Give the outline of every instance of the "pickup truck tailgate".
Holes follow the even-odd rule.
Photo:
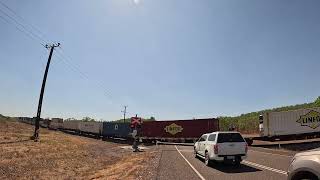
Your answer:
[[[231,155],[246,154],[246,143],[244,142],[227,142],[223,143],[219,143],[218,146],[218,155]]]
[[[231,155],[246,154],[246,151],[247,145],[245,141],[241,135],[239,134],[241,133],[219,133],[218,136],[217,144],[218,148],[218,155]]]

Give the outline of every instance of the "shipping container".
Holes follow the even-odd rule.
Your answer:
[[[52,118],[50,123],[49,125],[49,129],[58,130],[63,128],[63,119],[61,118]]]
[[[303,109],[288,111],[276,112],[272,112],[264,113],[260,118],[260,126],[259,124],[260,135],[263,137],[277,137],[289,135],[299,135],[313,133],[320,134],[320,108],[310,108],[308,109]]]
[[[40,127],[44,128],[48,128],[50,123],[50,120],[48,119],[43,119],[41,118],[39,123]]]
[[[32,125],[34,125],[34,121],[35,123],[34,118],[26,117],[18,117],[18,121],[21,122]]]
[[[123,123],[107,122],[103,122],[103,128],[102,135],[105,137],[113,137],[122,138],[126,138],[126,139],[131,137],[131,131],[132,131],[130,127],[130,123]]]
[[[79,129],[81,133],[91,134],[100,135],[101,135],[102,129],[102,122],[80,122],[79,125]]]
[[[207,119],[197,119],[187,120],[153,121],[143,122],[141,131],[141,135],[142,139],[148,140],[173,141],[179,141],[183,142],[188,141],[194,141],[199,138],[202,134],[207,133],[216,132],[214,131],[219,131],[219,123],[218,119],[212,118]]]
[[[58,123],[63,123],[63,119],[61,118],[53,118],[52,117],[51,122]]]
[[[76,120],[72,120],[68,121],[64,121],[63,124],[63,129],[66,130],[78,132],[80,130],[79,127],[80,121]]]

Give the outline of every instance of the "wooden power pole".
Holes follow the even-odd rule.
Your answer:
[[[128,106],[124,106],[124,110],[120,112],[123,112],[124,114],[123,113],[124,117],[124,122],[125,124],[126,115],[127,111],[126,110]]]
[[[49,69],[52,56],[54,48],[60,46],[60,43],[56,44],[48,45],[44,46],[48,49],[50,49],[50,51],[46,67],[42,83],[40,94],[38,106],[36,119],[35,120],[35,128],[33,137],[35,142],[39,140],[39,125],[41,114],[42,104],[44,92],[47,78],[48,71]]]

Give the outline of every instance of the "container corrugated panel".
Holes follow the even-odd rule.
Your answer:
[[[52,118],[51,121],[57,123],[63,123],[63,119],[61,118]]]
[[[63,124],[63,128],[67,130],[73,130],[78,131],[79,129],[79,127],[80,121],[74,120],[70,120],[72,121],[64,121]]]
[[[63,123],[53,122],[51,122],[49,126],[49,128],[54,129],[59,129],[63,127]]]
[[[302,109],[290,111],[276,112],[272,112],[266,113],[262,116],[264,117],[263,124],[263,135],[271,137],[274,136],[288,135],[299,134],[311,133],[316,132],[320,132],[320,108],[310,108],[306,109]]]
[[[165,138],[174,138],[172,139],[179,138],[199,138],[202,134],[217,131],[219,130],[219,123],[218,119],[212,118],[208,119],[202,119],[186,120],[164,121],[155,121],[143,122],[142,127],[142,137]]]
[[[118,137],[125,138],[130,137],[131,130],[130,125],[130,123],[121,123],[107,122],[103,122],[103,130],[102,135],[105,136],[114,137]]]
[[[79,128],[81,132],[92,133],[96,134],[100,134],[102,130],[102,122],[80,122],[79,124]]]

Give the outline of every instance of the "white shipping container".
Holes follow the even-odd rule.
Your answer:
[[[263,114],[263,126],[260,127],[261,135],[270,137],[286,135],[301,134],[319,132],[320,134],[320,108],[310,108],[308,109],[302,109],[290,111],[276,112],[271,112]]]
[[[62,127],[63,123],[55,122],[51,122],[49,126],[50,129],[55,129],[55,130],[59,129],[63,127],[63,125]]]
[[[63,119],[61,118],[53,118],[52,117],[51,122],[58,123],[63,123]]]
[[[96,134],[100,134],[102,130],[102,122],[80,122],[79,124],[79,128],[81,132],[92,133]]]
[[[73,130],[78,131],[79,129],[79,127],[80,121],[74,120],[70,120],[72,121],[64,121],[63,124],[63,128],[69,130]]]

